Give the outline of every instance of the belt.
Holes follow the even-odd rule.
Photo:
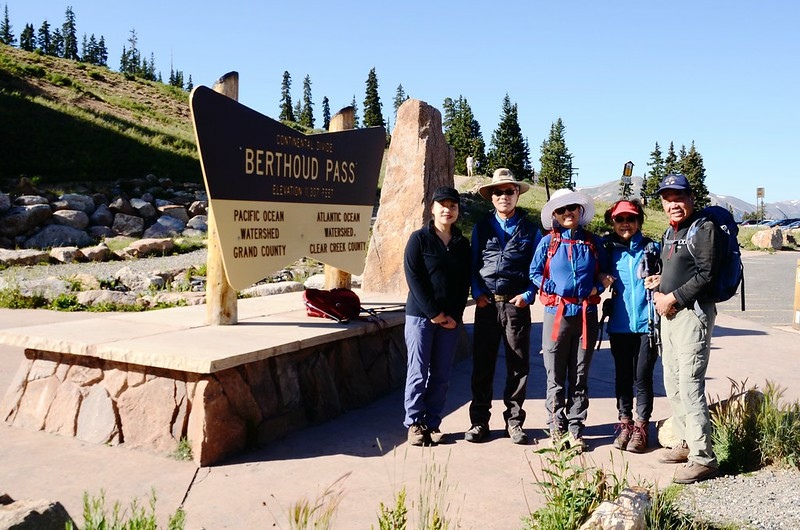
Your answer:
[[[505,303],[510,302],[510,300],[516,295],[507,295],[492,293],[492,298],[494,302],[499,303]]]

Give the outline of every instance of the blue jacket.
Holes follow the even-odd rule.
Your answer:
[[[653,274],[657,271],[645,271],[645,251],[649,251],[651,255],[650,263],[657,263],[660,253],[660,245],[650,239],[643,236],[641,232],[637,232],[631,239],[629,247],[613,234],[603,238],[603,245],[607,252],[608,270],[616,279],[612,287],[614,293],[612,299],[613,310],[607,324],[607,333],[647,333],[649,329],[648,321],[655,316],[652,304],[652,298],[644,287],[644,279],[645,273]]]
[[[522,295],[529,304],[534,301],[535,289],[527,276],[533,254],[542,235],[537,225],[528,219],[525,212],[517,208],[514,217],[508,221],[510,234],[505,231],[494,214],[478,222],[473,228],[472,241],[472,296],[476,299],[483,294]]]
[[[600,266],[606,263],[604,251],[598,239],[582,228],[574,230],[559,228],[562,240],[550,262],[548,279],[544,279],[544,271],[548,250],[553,234],[549,233],[542,238],[534,254],[529,273],[530,278],[534,285],[545,293],[558,295],[565,298],[585,299],[589,297],[593,288],[597,288],[597,295],[605,289],[596,274],[605,268]],[[574,316],[582,312],[581,304],[565,303],[564,316]],[[585,242],[588,234],[593,240],[594,251]],[[556,313],[556,306],[545,306],[545,312]],[[596,312],[597,308],[596,304],[592,304],[587,308],[587,312]]]

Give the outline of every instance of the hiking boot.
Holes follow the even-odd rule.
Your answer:
[[[658,457],[658,461],[662,463],[683,463],[688,462],[689,448],[684,440],[680,444],[672,448],[665,449],[661,451]]]
[[[570,448],[574,448],[580,454],[588,450],[588,446],[587,444],[581,435],[576,435],[570,432],[569,437],[568,443]]]
[[[514,425],[507,428],[507,434],[511,439],[512,443],[519,445],[528,445],[528,436],[522,428],[522,427],[518,425]]]
[[[409,427],[408,432],[407,438],[410,445],[418,446],[422,446],[425,444],[426,432],[425,428],[422,424],[414,423]]]
[[[634,425],[630,418],[622,417],[616,428],[617,435],[613,443],[613,447],[620,450],[625,450],[630,440]]]
[[[479,423],[477,424],[473,424],[469,430],[465,432],[465,440],[469,442],[476,443],[482,442],[489,434],[489,430],[488,425]]]
[[[691,461],[689,461],[677,469],[673,478],[673,483],[682,484],[691,484],[716,477],[719,473],[719,468],[707,466]]]
[[[627,451],[634,453],[645,453],[648,444],[647,440],[648,436],[648,423],[644,422],[636,421],[633,426],[632,433],[627,444]]]
[[[427,429],[427,434],[432,444],[438,444],[442,442],[445,436],[445,435],[439,428]]]

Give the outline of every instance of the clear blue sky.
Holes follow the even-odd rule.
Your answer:
[[[393,97],[401,82],[407,94],[441,109],[443,98],[466,97],[488,142],[500,118],[502,100],[506,92],[518,106],[520,125],[531,146],[533,168],[538,169],[539,148],[553,122],[561,116],[566,128],[566,140],[578,171],[577,186],[590,186],[618,178],[627,159],[635,163],[634,175],[642,175],[656,140],[665,152],[671,140],[677,149],[694,141],[704,160],[709,191],[755,202],[755,187],[766,187],[766,202],[800,198],[797,163],[800,120],[800,3],[783,0],[711,2],[686,1],[450,2],[270,1],[188,2],[177,0],[141,0],[126,3],[95,0],[12,0],[5,2],[16,38],[28,22],[37,30],[45,19],[54,27],[61,27],[68,4],[75,12],[78,35],[105,36],[111,69],[116,69],[132,28],[136,30],[139,50],[148,58],[154,53],[156,68],[167,79],[171,62],[197,85],[211,86],[224,72],[240,72],[240,102],[268,116],[277,117],[283,71],[291,73],[293,102],[302,97],[303,77],[310,75],[316,122],[321,124],[321,101],[327,95],[333,112],[351,103],[354,94],[362,117],[366,77],[375,66],[384,116],[394,122]]]

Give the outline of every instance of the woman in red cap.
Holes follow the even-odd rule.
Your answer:
[[[605,212],[605,221],[614,228],[603,240],[609,262],[607,269],[615,277],[612,286],[611,310],[607,326],[616,373],[615,389],[619,421],[614,447],[636,453],[643,453],[648,445],[648,426],[653,407],[653,372],[657,357],[656,323],[651,291],[645,288],[644,277],[657,274],[660,251],[660,245],[642,234],[641,229],[644,219],[643,207],[638,201],[619,200]],[[636,401],[635,416],[633,408],[634,396]]]

